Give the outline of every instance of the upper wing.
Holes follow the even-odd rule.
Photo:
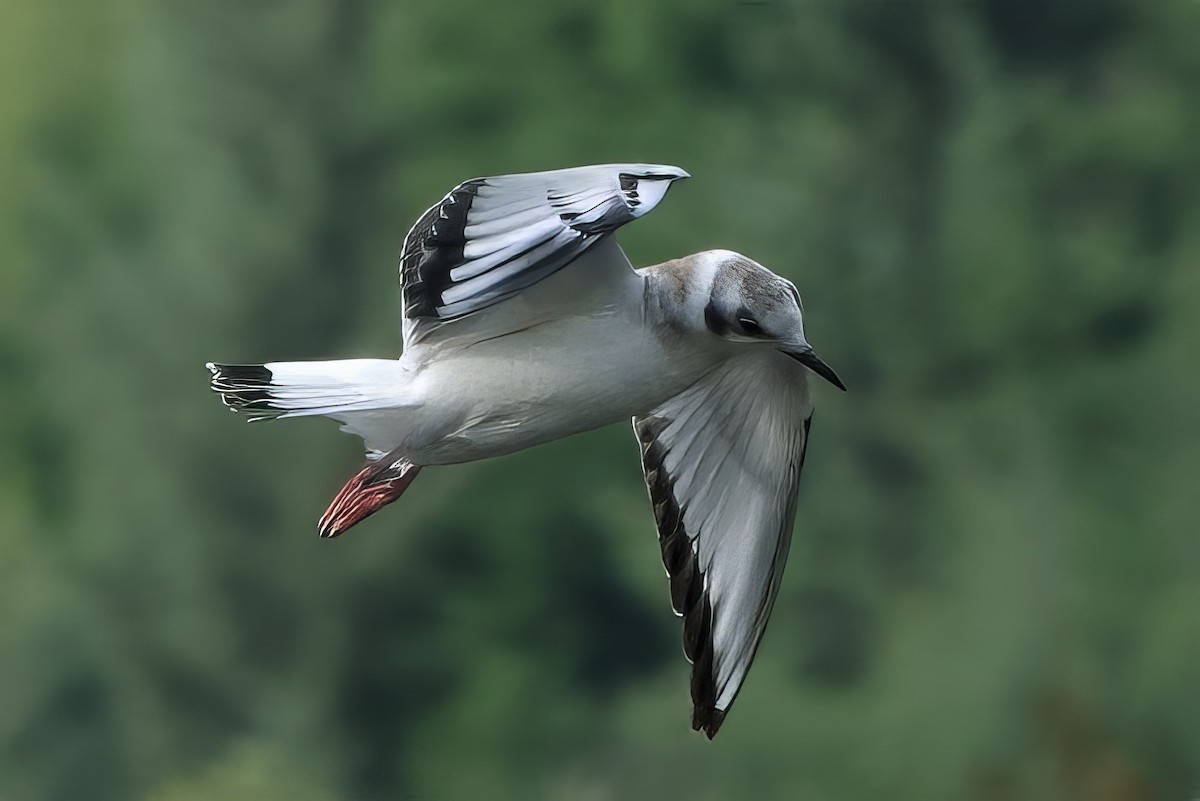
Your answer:
[[[405,238],[400,261],[400,275],[405,320],[404,335],[406,345],[420,339],[435,328],[498,303],[559,270],[622,225],[652,209],[662,198],[672,181],[688,176],[682,169],[664,165],[627,164],[590,166],[554,171],[473,179],[462,184],[422,215]]]
[[[647,416],[633,419],[642,452],[643,469],[653,504],[674,610],[684,618],[684,651],[692,665],[693,727],[713,737],[736,696],[753,659],[778,591],[791,537],[798,480],[804,457],[812,410],[804,368],[781,353],[770,352],[735,359]]]

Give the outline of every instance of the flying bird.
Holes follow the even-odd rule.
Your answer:
[[[794,284],[746,257],[727,250],[707,251],[635,270],[612,235],[619,227],[653,210],[686,171],[666,165],[613,164],[475,179],[462,183],[421,216],[404,240],[398,269],[403,313],[403,353],[399,358],[209,365],[212,388],[229,408],[254,420],[323,415],[364,440],[368,462],[342,488],[318,522],[320,537],[336,537],[403,494],[424,467],[492,458],[631,418],[653,509],[674,612],[683,618],[683,649],[691,665],[692,727],[713,738],[742,685],[772,611],[788,551],[812,414],[808,372],[846,389],[805,338],[801,298]]]

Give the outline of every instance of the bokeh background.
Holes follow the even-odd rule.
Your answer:
[[[0,798],[123,801],[459,799],[585,801],[616,799],[1187,799],[1200,791],[1200,4],[1191,0],[646,0],[390,3],[377,0],[17,0],[0,10],[0,746]],[[852,389],[845,396],[822,384],[789,571],[756,665],[723,730],[712,744],[690,731],[687,677],[631,432],[619,425],[492,462],[426,471],[403,500],[332,543],[315,537],[315,519],[361,458],[359,444],[322,419],[244,426],[209,394],[203,362],[399,355],[395,254],[411,221],[457,182],[474,176],[607,161],[675,162],[695,175],[621,239],[638,265],[716,246],[740,250],[795,280],[805,297],[810,338]]]

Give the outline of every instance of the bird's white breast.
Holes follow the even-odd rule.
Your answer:
[[[405,447],[423,464],[462,462],[501,455],[649,412],[708,373],[726,354],[704,347],[705,342],[663,335],[646,325],[639,309],[610,309],[593,315],[550,321],[516,333],[478,343],[426,361],[417,371],[415,388],[424,416]]]

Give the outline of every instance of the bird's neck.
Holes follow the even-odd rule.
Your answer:
[[[715,271],[709,269],[701,253],[646,267],[638,271],[645,283],[644,299],[645,313],[648,321],[689,330],[703,325],[703,310],[709,299]]]

